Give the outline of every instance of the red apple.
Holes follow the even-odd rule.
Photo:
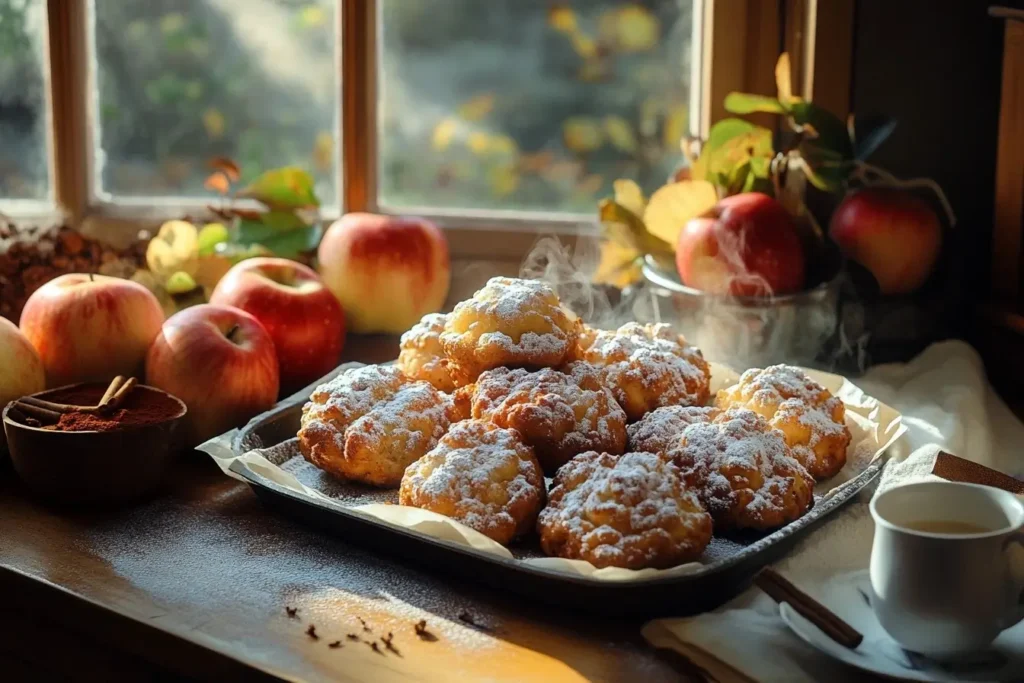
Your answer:
[[[175,395],[187,404],[186,431],[189,446],[194,446],[208,439],[242,425],[252,417],[270,408],[277,399],[279,387],[279,371],[273,340],[255,317],[237,308],[208,304],[202,304],[182,310],[167,320],[150,348],[146,361],[147,383]]]
[[[709,213],[689,221],[680,233],[676,251],[677,268],[685,285],[710,293],[752,296],[790,293],[802,289],[805,277],[805,257],[794,219],[779,202],[765,194],[750,192],[721,199]]]
[[[164,313],[156,297],[142,285],[129,280],[98,275],[80,274],[65,274],[50,281],[34,292],[25,304],[20,321],[20,328],[39,355],[45,368],[48,387],[88,381],[108,381],[117,375],[141,375],[147,350],[164,320]]]
[[[846,197],[833,214],[830,225],[830,235],[848,257],[864,266],[874,275],[883,294],[903,294],[911,292],[922,286],[932,271],[939,255],[942,241],[942,228],[938,216],[926,202],[913,194],[895,188],[878,187],[862,189]]]
[[[45,372],[43,364],[36,351],[29,341],[13,323],[5,318],[0,317],[0,411],[12,400],[45,390]],[[0,439],[2,439],[2,429],[0,429]]]
[[[287,394],[317,380],[336,366],[344,343],[345,331],[344,314],[336,296],[326,288],[317,274],[305,265],[283,258],[261,257],[244,260],[232,267],[219,282],[211,296],[210,303],[237,307],[253,315],[265,328],[273,340],[279,365],[282,391]]]
[[[425,314],[438,311],[444,303],[450,284],[450,267],[447,243],[439,228],[425,219],[350,212],[334,223],[324,234],[318,250],[319,269],[325,283],[337,297],[345,311],[347,321],[353,331],[365,333],[380,332],[396,334],[404,332]]]

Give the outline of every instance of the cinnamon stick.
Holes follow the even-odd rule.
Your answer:
[[[858,648],[864,636],[822,604],[812,598],[771,568],[764,568],[755,577],[753,582],[778,603],[786,602],[796,611],[836,642],[850,649]]]
[[[125,377],[118,374],[111,382],[102,397],[97,406],[99,408],[104,408],[125,382]]]
[[[136,385],[137,381],[135,377],[131,377],[126,380],[106,402],[101,401],[97,408],[100,412],[110,412],[118,408],[123,402]]]
[[[29,405],[60,414],[75,411],[91,413],[97,412],[96,406],[80,406],[53,402],[31,396],[27,396],[18,400],[21,405]]]
[[[45,424],[54,424],[58,422],[61,414],[59,411],[55,411],[27,402],[25,398],[15,401],[15,408],[23,414],[36,419]]]

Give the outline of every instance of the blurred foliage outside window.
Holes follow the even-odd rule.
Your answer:
[[[648,192],[660,187],[683,160],[678,143],[690,128],[693,14],[692,0],[379,0],[382,26],[379,96],[380,202],[386,206],[590,212],[618,178],[633,178]],[[341,92],[336,54],[338,0],[92,0],[96,79],[96,186],[115,197],[215,196],[205,185],[211,157],[229,157],[238,163],[244,184],[268,168],[292,165],[310,170],[324,205],[337,204],[340,171],[336,154]],[[47,197],[43,37],[45,0],[0,0],[0,197]]]
[[[593,212],[599,198],[611,194],[614,179],[633,178],[648,192],[660,187],[683,161],[679,140],[689,132],[693,19],[693,0],[379,0],[383,35],[379,92],[380,201],[387,206],[431,206],[449,209],[489,209]]]
[[[335,54],[337,0],[93,0],[98,94],[98,185],[114,196],[152,196],[213,195],[204,185],[212,156],[230,157],[239,164],[243,184],[269,168],[296,165],[313,173],[318,194],[328,206],[337,202],[338,172],[336,148],[340,85]]]
[[[50,197],[47,158],[47,118],[45,88],[45,0],[0,0],[0,198],[44,200]]]

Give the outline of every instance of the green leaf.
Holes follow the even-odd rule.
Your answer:
[[[249,185],[238,193],[238,197],[254,199],[272,209],[281,210],[315,207],[319,207],[320,203],[314,191],[314,180],[309,173],[299,167],[285,167],[264,172]]]
[[[792,104],[789,111],[789,118],[795,128],[803,128],[809,126],[815,131],[816,136],[805,138],[801,145],[801,149],[808,148],[830,151],[840,159],[849,160],[853,158],[853,147],[846,127],[842,121],[830,112],[809,102],[799,101]]]
[[[279,233],[275,236],[265,240],[261,245],[272,251],[276,256],[295,259],[304,252],[308,252],[317,248],[322,234],[320,226],[315,224]]]
[[[778,99],[760,95],[736,92],[731,92],[725,97],[724,106],[727,111],[737,114],[746,114],[757,112],[775,113],[779,114],[786,113],[787,109]]]
[[[849,135],[853,141],[854,151],[854,157],[858,160],[863,160],[869,157],[891,134],[897,125],[897,120],[883,115],[851,116],[849,128]]]
[[[843,187],[844,183],[852,169],[852,163],[847,161],[838,162],[834,161],[822,161],[815,163],[811,160],[805,159],[804,172],[810,182],[817,188],[825,192],[834,193],[840,191]]]

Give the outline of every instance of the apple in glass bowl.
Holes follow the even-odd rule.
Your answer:
[[[272,337],[254,316],[236,308],[211,304],[201,304],[180,311],[166,321],[149,350],[146,360],[146,382],[179,398],[187,405],[185,430],[186,446],[193,447],[217,435],[244,424],[251,418],[273,406],[277,399],[279,388],[279,369]]]
[[[323,283],[317,273],[305,265],[284,258],[258,257],[245,260],[233,266],[219,282],[210,297],[210,304],[233,306],[254,316],[268,332],[275,346],[279,367],[282,393],[290,393],[324,376],[338,364],[345,337],[345,319],[342,307],[334,295]]]
[[[740,296],[763,296],[787,294],[801,290],[805,283],[805,257],[803,247],[795,221],[783,205],[773,198],[761,193],[747,192],[722,199],[706,214],[689,220],[679,235],[676,251],[676,262],[680,277],[685,285],[707,293]]]

